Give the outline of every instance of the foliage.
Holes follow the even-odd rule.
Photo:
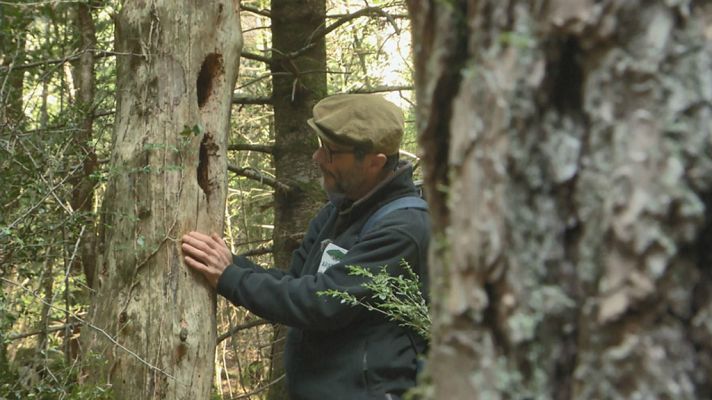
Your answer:
[[[418,276],[404,259],[401,263],[403,274],[394,275],[390,274],[386,266],[378,268],[375,272],[366,268],[358,266],[347,266],[350,275],[362,277],[367,280],[362,286],[369,291],[368,297],[358,298],[352,294],[343,291],[333,290],[320,291],[319,294],[336,298],[347,304],[364,307],[370,311],[378,312],[383,314],[403,327],[409,327],[424,338],[430,340],[431,322],[427,304],[421,292],[421,284]]]
[[[83,385],[77,377],[82,371],[91,370],[93,364],[102,361],[88,355],[84,357],[83,361],[68,361],[58,349],[52,349],[43,353],[38,353],[33,349],[23,349],[18,353],[21,357],[16,362],[12,370],[0,375],[0,399],[12,399],[21,400],[28,399],[53,400],[57,399],[76,400],[109,400],[113,399],[111,388],[107,386]]]

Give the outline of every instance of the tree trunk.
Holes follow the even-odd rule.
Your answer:
[[[712,275],[710,271],[712,230],[712,140],[710,121],[712,117],[712,34],[709,28],[712,7],[703,2],[627,1],[448,1],[410,0],[415,48],[418,123],[435,232],[431,254],[434,329],[429,364],[434,399],[553,398],[557,399],[712,398]]]
[[[27,32],[26,28],[31,20],[26,14],[11,7],[15,7],[8,4],[0,4],[0,26],[4,27],[0,31],[0,82],[4,82],[0,87],[0,128],[7,133],[19,131],[24,121],[23,99],[24,69],[14,70],[17,66],[24,64],[26,57],[25,45]]]
[[[0,81],[5,83],[0,85],[0,131],[5,139],[18,134],[23,123],[23,100],[24,70],[15,71],[14,67],[25,63],[25,55],[26,28],[30,20],[21,13],[19,18],[10,18],[9,14],[17,12],[12,5],[0,4],[0,57]],[[4,306],[0,310],[0,340],[0,375],[10,375],[9,370],[5,328],[10,319]],[[8,265],[7,260],[11,259],[12,250],[0,249],[0,265]],[[5,157],[0,162],[0,170],[8,171],[13,162],[11,157]],[[4,276],[8,272],[3,267],[0,275]],[[3,301],[3,295],[0,295],[0,301]],[[8,210],[3,210],[9,214]]]
[[[78,259],[86,278],[87,283],[90,288],[93,281],[96,260],[94,246],[93,208],[94,198],[94,180],[92,176],[97,168],[97,157],[91,142],[93,136],[95,79],[94,70],[95,50],[97,46],[95,28],[90,6],[86,4],[77,4],[75,10],[75,22],[80,42],[81,55],[75,66],[74,76],[77,89],[76,104],[78,119],[78,132],[73,136],[74,150],[78,155],[78,161],[82,166],[76,178],[72,180],[73,189],[71,203],[73,211],[80,213],[81,224],[87,227],[81,237],[81,251]]]
[[[288,192],[275,190],[275,228],[273,234],[275,266],[288,267],[293,252],[299,244],[302,234],[306,231],[308,223],[322,205],[323,193],[317,184],[318,171],[313,165],[311,157],[316,148],[316,137],[306,123],[314,104],[326,95],[326,55],[324,38],[313,39],[310,35],[325,23],[325,0],[311,0],[300,2],[285,0],[272,0],[272,36],[274,61],[271,66],[273,77],[273,98],[275,129],[275,143],[274,160],[276,177],[279,182],[288,183],[297,189]],[[270,380],[275,380],[284,374],[283,359],[285,328],[278,325],[275,329]],[[286,399],[284,380],[270,387],[268,398],[272,400]],[[309,44],[314,45],[298,58],[288,59],[283,55],[300,50]]]
[[[190,230],[222,233],[226,188],[226,139],[229,128],[231,97],[237,74],[242,40],[239,19],[239,2],[176,2],[157,0],[149,2],[126,2],[116,19],[117,81],[117,109],[109,180],[102,209],[96,276],[94,280],[95,296],[83,334],[90,379],[94,384],[110,384],[116,399],[207,399],[210,395],[214,367],[215,329],[215,294],[201,275],[183,266],[179,236]]]

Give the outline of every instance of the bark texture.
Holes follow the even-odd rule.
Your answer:
[[[183,265],[179,239],[184,232],[192,230],[222,233],[226,191],[226,139],[229,127],[231,97],[238,70],[239,55],[242,45],[238,1],[187,2],[155,1],[125,1],[116,21],[116,43],[118,72],[116,120],[109,180],[102,209],[93,305],[82,333],[89,380],[96,384],[110,384],[116,399],[206,399],[210,397],[214,366],[215,328],[215,293],[201,276]]]
[[[695,399],[712,397],[712,275],[709,271],[712,205],[712,75],[711,7],[704,1],[457,1],[409,0],[413,23],[419,127],[435,228],[431,257],[434,332],[428,369],[432,377],[431,399],[551,398],[556,399]]]
[[[314,33],[325,24],[325,0],[313,0],[297,2],[289,0],[273,0],[271,4],[273,61],[270,67],[273,74],[273,89],[272,98],[275,126],[275,145],[273,157],[277,181],[290,184],[292,191],[275,190],[274,243],[274,261],[276,266],[286,268],[289,264],[292,253],[298,246],[310,220],[323,204],[323,192],[317,184],[319,174],[312,161],[311,157],[317,146],[316,136],[306,124],[306,120],[311,117],[314,104],[326,95],[326,53],[324,36],[314,37]],[[276,326],[272,354],[271,381],[275,380],[284,374],[283,353],[286,327]],[[287,399],[285,381],[270,386],[268,398],[272,400]],[[304,53],[296,57],[289,55],[300,51]]]

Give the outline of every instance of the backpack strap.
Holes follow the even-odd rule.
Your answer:
[[[363,226],[359,234],[358,239],[360,240],[363,235],[367,232],[381,219],[386,215],[395,210],[411,208],[424,210],[428,209],[426,201],[419,197],[413,196],[406,196],[394,200],[384,205],[371,215]]]

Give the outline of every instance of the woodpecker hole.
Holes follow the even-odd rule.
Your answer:
[[[197,169],[197,178],[198,184],[207,197],[211,195],[213,182],[210,179],[210,171],[209,164],[212,157],[217,157],[218,155],[219,146],[214,141],[212,135],[208,132],[206,132],[201,141],[199,152],[199,161]]]
[[[212,140],[211,136],[206,133],[203,138],[200,145],[199,154],[199,161],[197,169],[197,178],[198,184],[207,197],[210,193],[209,180],[209,157],[208,150],[209,144]]]
[[[206,104],[212,94],[215,79],[224,73],[223,60],[221,54],[213,53],[209,53],[206,57],[202,64],[200,71],[197,78],[197,95],[198,105],[201,109]]]

